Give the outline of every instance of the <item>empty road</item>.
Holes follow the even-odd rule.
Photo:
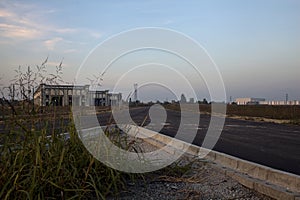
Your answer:
[[[300,175],[300,126],[283,124],[279,124],[264,122],[258,122],[241,120],[226,118],[226,120],[220,137],[213,149],[219,152],[225,153],[236,157],[288,172]],[[200,114],[200,120],[197,124],[195,122],[183,124],[184,128],[184,135],[180,138],[183,140],[187,140],[192,132],[198,131],[193,141],[193,144],[201,146],[206,134],[210,121],[210,115]],[[173,137],[176,135],[181,121],[181,116],[180,112],[172,110],[167,110],[166,115],[166,121],[162,124],[157,124],[163,129],[158,129],[160,133]],[[95,127],[101,125],[106,126],[109,122],[114,122],[114,119],[110,119],[112,113],[108,112],[97,114],[97,118],[86,116],[82,117],[82,122],[83,128]],[[130,117],[136,124],[141,125],[147,115],[150,107],[130,108],[130,116],[126,116],[122,119],[125,124],[128,120]],[[50,134],[53,128],[60,132],[66,132],[69,120],[65,119],[54,122],[45,122],[40,124],[36,124],[37,127],[44,127],[47,123]],[[11,128],[2,123],[0,126],[0,131],[3,135]],[[144,124],[148,128],[157,131],[157,128],[149,126],[152,122],[148,116]],[[196,113],[190,115],[194,116]]]
[[[257,163],[277,169],[300,175],[300,126],[293,125],[279,124],[264,122],[258,122],[241,120],[226,118],[226,120],[220,137],[217,143],[213,149],[219,152],[225,153],[236,157]],[[197,135],[192,143],[196,145],[201,146],[209,125],[210,119],[210,115],[200,114],[200,122],[197,124],[186,124],[185,133],[188,137],[189,131],[197,131]],[[160,133],[173,137],[176,135],[180,122],[181,112],[171,110],[167,110],[167,119]],[[140,125],[144,120],[148,113],[149,108],[145,107],[143,108],[135,108],[130,110],[131,117],[136,124]],[[98,115],[98,119],[101,125],[107,124],[109,113]],[[148,125],[150,121],[149,117],[144,125]],[[146,127],[150,129],[152,127]]]

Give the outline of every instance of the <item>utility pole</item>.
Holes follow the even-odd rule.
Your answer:
[[[286,93],[286,106],[288,103],[288,93]]]
[[[12,102],[14,102],[15,94],[15,85],[13,83],[12,87],[13,85],[12,92]]]
[[[137,91],[138,87],[138,85],[136,82],[134,85],[134,98],[135,102],[138,101]]]

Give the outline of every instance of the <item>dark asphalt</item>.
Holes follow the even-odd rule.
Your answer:
[[[219,152],[225,153],[236,157],[281,170],[299,175],[300,175],[300,126],[262,122],[247,121],[227,118],[220,137],[213,149]],[[210,119],[210,115],[201,114],[199,123],[194,124],[194,122],[185,124],[184,135],[180,139],[188,141],[191,132],[197,131],[197,134],[193,141],[193,144],[201,146],[209,125]],[[162,126],[161,133],[169,136],[174,137],[178,131],[179,126],[181,122],[181,115],[179,111],[167,110],[167,116],[166,123]],[[83,117],[81,122],[84,128],[99,126],[99,124],[104,126],[110,123],[114,123],[114,119],[110,119],[111,112],[98,114],[96,119],[89,116]],[[141,125],[148,113],[149,107],[143,107],[130,109],[130,116],[136,124]],[[63,132],[67,132],[67,128],[68,120],[61,120],[54,123],[52,122],[45,122],[37,126],[41,126],[48,123],[50,134],[53,129]],[[5,133],[5,124],[1,124],[0,129],[2,133]],[[149,116],[143,125],[149,125],[150,121]],[[128,116],[126,116],[122,119],[124,123],[128,122]],[[155,127],[151,127],[145,127],[157,131]]]
[[[213,149],[219,152],[225,153],[236,157],[281,170],[299,175],[300,175],[300,126],[262,122],[247,121],[227,118],[219,140]],[[193,142],[196,145],[201,146],[207,131],[210,120],[210,115],[204,115],[200,114],[200,124],[187,124],[186,133],[188,139],[189,130],[197,129],[197,134]],[[177,133],[180,122],[180,112],[171,110],[167,110],[167,119],[163,128],[160,132],[163,134],[174,137]],[[148,108],[135,108],[130,111],[132,119],[139,125],[143,122],[148,113]],[[100,123],[104,125],[107,121],[109,114],[98,115]],[[146,125],[150,122],[149,117],[144,125]]]

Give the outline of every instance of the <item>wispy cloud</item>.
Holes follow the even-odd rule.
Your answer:
[[[60,12],[59,11],[52,9],[44,12],[40,12],[38,7],[34,5],[30,5],[19,3],[10,3],[6,0],[5,6],[0,7],[0,39],[1,41],[1,36],[7,38],[12,39],[12,41],[17,41],[20,39],[39,39],[43,41],[45,38],[49,38],[56,37],[44,42],[51,50],[57,41],[58,37],[62,38],[71,34],[80,34],[97,39],[103,36],[102,34],[96,31],[84,28],[59,27],[54,24],[51,24],[48,20],[45,24],[41,18],[44,16],[45,12],[50,13]],[[4,4],[3,1],[0,6]]]
[[[13,14],[11,12],[1,9],[0,10],[0,17],[11,17]]]
[[[95,31],[90,30],[88,31],[90,36],[96,38],[97,39],[101,38],[103,34]]]
[[[68,33],[74,33],[78,32],[78,29],[70,28],[59,28],[55,29],[55,28],[51,30],[58,33],[63,33],[61,34]]]
[[[70,53],[78,52],[78,50],[76,49],[68,49],[66,50],[62,53],[67,53],[65,54]]]
[[[168,19],[164,21],[163,24],[164,25],[174,24],[173,23],[175,22],[172,20]]]
[[[32,23],[27,19],[19,17],[14,13],[8,10],[0,9],[0,35],[4,37],[9,38],[16,39],[14,38],[28,39],[32,39],[41,36],[41,31],[35,27],[34,27],[33,23]]]
[[[54,38],[49,40],[46,40],[44,43],[48,50],[54,50],[55,47],[57,43],[63,41],[63,38],[57,37]]]
[[[41,35],[41,32],[37,30],[33,29],[30,29],[25,27],[13,25],[7,24],[0,24],[0,31],[2,36],[9,38],[17,38],[32,39],[37,37]]]

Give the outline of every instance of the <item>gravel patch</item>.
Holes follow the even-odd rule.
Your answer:
[[[189,155],[185,154],[175,163],[161,170],[149,173],[143,174],[144,179],[138,179],[133,182],[128,182],[125,189],[115,196],[110,196],[106,199],[135,200],[145,199],[154,200],[158,200],[167,199],[165,200],[194,199],[206,200],[213,199],[228,199],[263,200],[269,200],[273,199],[245,187],[230,177],[226,176],[223,169],[217,165],[207,160],[194,158]],[[143,143],[142,145],[146,152],[154,150],[156,148],[148,144]]]

